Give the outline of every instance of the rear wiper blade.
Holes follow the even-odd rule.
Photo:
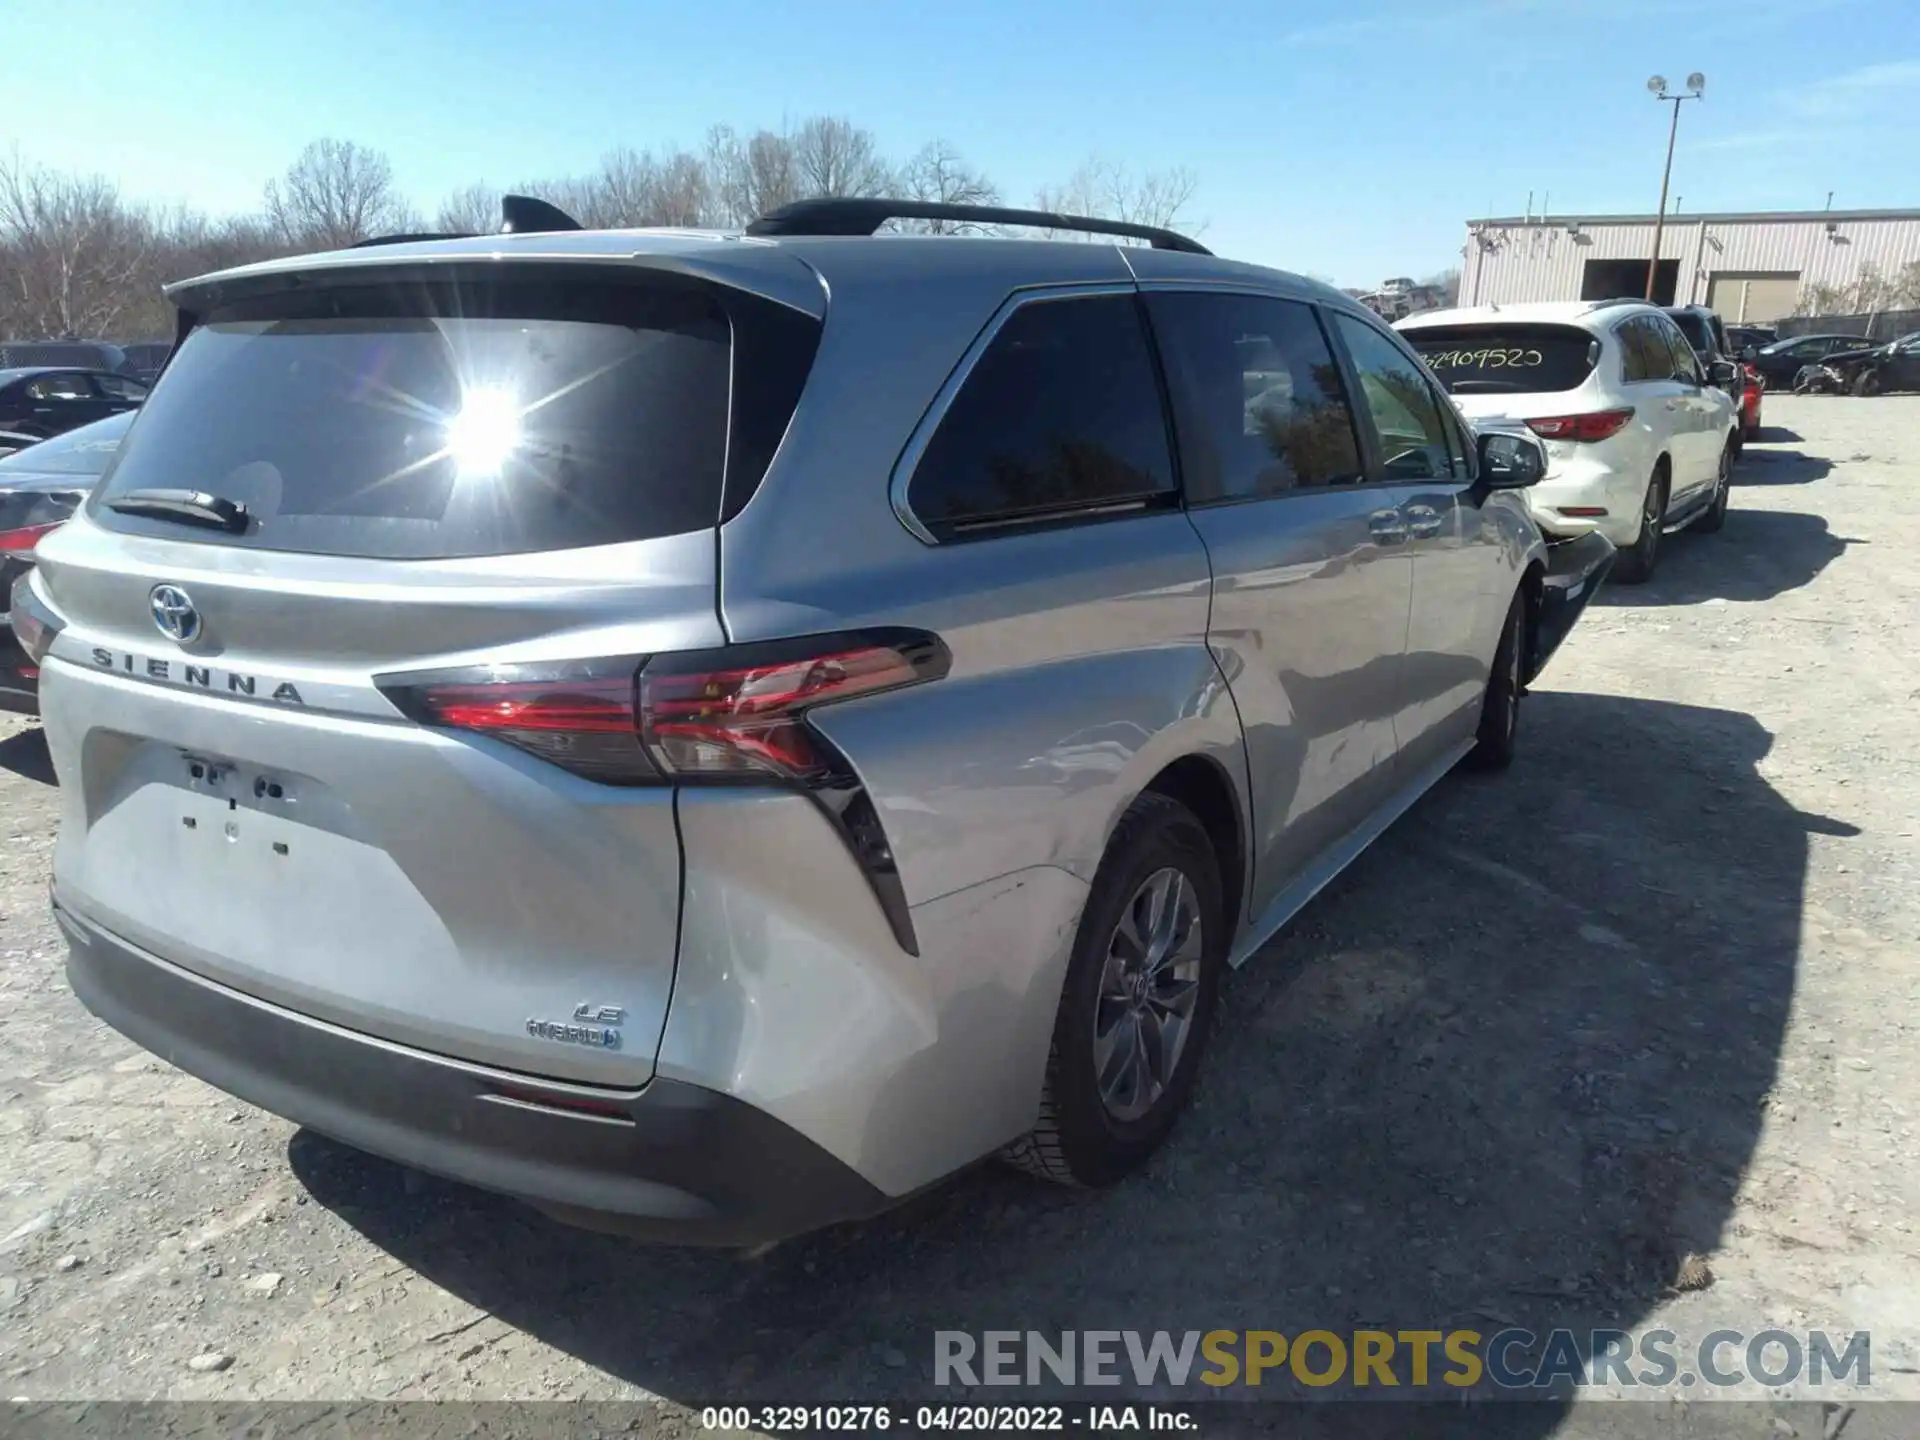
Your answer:
[[[181,489],[154,488],[130,490],[107,501],[108,508],[120,513],[168,519],[220,529],[236,534],[244,533],[249,523],[249,513],[245,505],[210,493]]]

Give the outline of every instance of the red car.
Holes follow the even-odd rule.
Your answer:
[[[1743,382],[1740,394],[1740,439],[1742,443],[1755,437],[1762,428],[1762,399],[1765,388],[1765,380],[1760,371],[1750,364],[1741,363]]]

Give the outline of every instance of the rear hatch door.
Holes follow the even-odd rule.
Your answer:
[[[66,623],[43,674],[43,703],[65,806],[55,887],[74,915],[179,965],[253,995],[374,1036],[532,1074],[631,1086],[649,1078],[674,974],[682,874],[672,789],[649,780],[634,736],[565,716],[613,700],[645,654],[723,643],[716,611],[716,527],[752,436],[782,428],[733,404],[738,338],[768,301],[679,275],[490,266],[325,275],[211,304],[190,330],[86,509],[42,548],[37,585]],[[467,725],[417,723],[406,699],[436,680],[562,673],[588,680],[515,730],[490,698],[466,707]],[[798,382],[754,391],[790,410]]]

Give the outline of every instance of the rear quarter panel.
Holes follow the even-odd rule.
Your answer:
[[[937,546],[914,537],[891,507],[889,483],[906,441],[961,356],[1013,287],[990,246],[931,288],[901,245],[840,275],[830,248],[819,251],[832,299],[821,351],[793,426],[760,492],[721,533],[722,615],[734,642],[883,625],[914,626],[940,635],[953,653],[951,673],[936,682],[817,711],[813,723],[847,755],[877,804],[903,882],[921,952],[912,957],[893,944],[864,888],[821,883],[782,906],[860,907],[864,918],[808,919],[799,929],[844,937],[808,947],[791,975],[756,979],[756,1005],[745,1007],[721,975],[745,950],[720,932],[742,906],[702,900],[703,824],[688,824],[688,929],[678,985],[699,1007],[675,1001],[662,1054],[662,1074],[732,1068],[757,1101],[895,1194],[939,1177],[1024,1132],[1035,1121],[1054,1014],[1080,913],[1117,818],[1165,765],[1192,753],[1214,759],[1245,807],[1245,766],[1238,720],[1206,641],[1211,581],[1205,549],[1178,511]],[[833,1042],[762,1064],[738,1040],[745,1025],[810,1027]],[[1130,276],[1110,246],[1066,246],[1057,280],[1129,284]],[[835,996],[829,1025],[814,1001]]]

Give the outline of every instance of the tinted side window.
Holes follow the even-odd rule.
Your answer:
[[[1390,481],[1449,478],[1455,474],[1436,395],[1413,361],[1371,325],[1338,312],[1333,317],[1351,356],[1364,400],[1363,409],[1379,441],[1385,478]]]
[[[1356,481],[1362,473],[1352,417],[1336,360],[1311,307],[1300,302],[1232,294],[1159,293],[1148,296],[1148,307],[1172,388],[1188,498],[1198,504],[1268,497],[1297,488]]]
[[[37,400],[74,399],[92,399],[92,391],[85,377],[80,375],[51,375],[29,382],[25,390],[29,398]]]
[[[1651,321],[1660,331],[1668,349],[1670,358],[1668,372],[1671,377],[1698,381],[1704,378],[1693,348],[1684,334],[1672,324],[1661,325],[1656,321]]]
[[[1621,323],[1614,331],[1621,353],[1622,379],[1624,383],[1639,383],[1655,378],[1649,371],[1647,324],[1644,319],[1634,318]]]
[[[939,538],[1104,511],[1172,503],[1175,493],[1168,437],[1161,397],[1136,300],[1131,294],[1032,301],[1018,308],[1002,325],[941,420],[914,472],[909,497],[916,516]]]
[[[1464,426],[1457,412],[1449,407],[1442,413],[1454,455],[1454,474],[1456,478],[1468,479],[1476,477],[1478,464],[1477,445]]]
[[[127,377],[108,374],[96,374],[92,378],[95,385],[102,394],[110,399],[140,401],[147,396],[147,387],[142,383]]]

